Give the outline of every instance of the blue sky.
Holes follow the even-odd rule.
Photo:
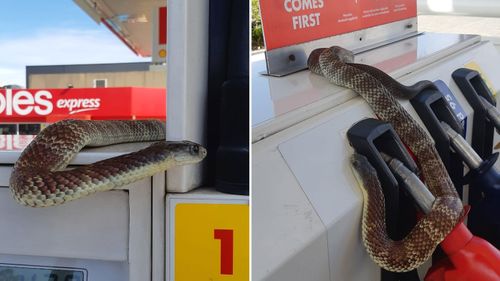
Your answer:
[[[131,51],[114,35],[103,25],[98,25],[82,10],[71,0],[2,0],[0,4],[0,51],[0,85],[11,84],[18,84],[25,87],[25,65],[75,64],[121,62],[150,61],[150,58],[142,58],[137,56]]]

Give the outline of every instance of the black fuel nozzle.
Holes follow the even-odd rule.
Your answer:
[[[467,175],[468,181],[471,185],[472,190],[477,184],[477,189],[481,189],[484,194],[490,194],[494,196],[500,196],[500,175],[494,166],[498,158],[498,153],[491,155],[488,159],[484,160],[480,157],[464,138],[450,127],[449,125],[442,121],[441,125],[449,137],[451,146],[461,157],[463,161],[470,170],[469,174]],[[500,206],[500,200],[499,203],[499,208]]]
[[[400,192],[398,181],[384,160],[383,154],[399,159],[407,167],[414,173],[418,173],[418,167],[408,152],[393,128],[389,123],[370,118],[362,120],[352,126],[347,133],[348,140],[357,153],[364,155],[375,169],[383,191],[385,203],[386,223],[387,232],[389,237],[394,240],[401,240],[410,232],[416,222],[416,212],[413,199],[404,192]],[[417,270],[401,273],[387,271],[383,269],[381,272],[381,280],[386,281],[419,280]]]
[[[487,119],[493,124],[495,128],[497,133],[500,133],[500,111],[493,105],[487,100],[484,97],[480,96],[479,98],[481,101],[486,111]]]
[[[382,152],[393,157],[401,159],[405,164],[408,167],[416,173],[418,173],[418,168],[415,162],[408,153],[405,147],[391,125],[388,123],[376,119],[368,118],[360,121],[352,126],[347,132],[347,136],[350,143],[357,153],[364,155],[375,169],[382,187],[386,201],[386,213],[392,214],[396,213],[399,208],[399,193],[398,182],[383,159]],[[395,226],[388,226],[389,229]],[[388,220],[392,220],[390,216]]]
[[[405,204],[402,205],[400,201],[405,199],[399,191],[398,182],[383,159],[380,151],[403,160],[407,166],[417,172],[417,165],[408,154],[404,146],[390,124],[379,120],[370,118],[362,120],[352,126],[347,132],[347,136],[350,143],[357,153],[364,155],[375,169],[383,191],[385,199],[387,232],[392,239],[402,239],[406,234],[405,229],[410,227],[403,227],[399,224],[405,221],[400,219],[400,207],[406,208]]]
[[[462,198],[464,168],[460,156],[455,152],[450,149],[450,140],[447,134],[441,125],[441,122],[445,122],[460,134],[464,134],[464,128],[465,114],[461,106],[445,83],[441,79],[434,82],[436,89],[427,89],[419,93],[413,98],[410,101],[413,107],[424,124],[434,141],[435,147],[458,193]]]
[[[496,101],[494,97],[479,73],[477,71],[465,68],[461,68],[456,70],[452,73],[452,77],[474,112],[473,119],[472,136],[471,143],[472,147],[481,158],[485,159],[491,156],[493,144],[493,138],[495,118],[495,114],[488,105],[496,106]],[[485,104],[483,99],[488,102]]]
[[[487,160],[483,160],[474,150],[461,135],[456,132],[447,124],[443,121],[441,125],[448,135],[452,147],[461,157],[464,163],[469,167],[470,171],[467,176],[469,184],[469,202],[471,209],[468,222],[470,231],[475,234],[487,240],[496,247],[500,248],[500,175],[494,166],[498,157],[498,153],[491,155]]]

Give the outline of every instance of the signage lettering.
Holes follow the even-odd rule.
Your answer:
[[[13,93],[12,89],[6,89],[5,94],[0,93],[0,114],[4,114],[7,116],[12,116],[17,115],[24,116],[32,114],[33,112],[38,115],[45,116],[52,113],[55,106],[60,109],[67,109],[69,115],[81,112],[97,110],[101,107],[101,98],[85,98],[59,99],[53,102],[53,95],[50,91],[42,90],[37,91],[34,94],[26,90],[21,90]]]
[[[259,0],[265,38],[266,50],[270,50],[320,39],[393,22],[416,17],[416,0],[395,0],[365,1],[353,0],[349,1],[339,0]]]
[[[97,99],[61,99],[57,101],[57,107],[60,108],[68,108],[70,114],[78,113],[79,112],[95,110],[99,109],[101,100],[100,98],[95,98]]]
[[[214,239],[220,240],[220,275],[233,275],[233,238],[233,234],[234,230],[230,229],[214,229]]]
[[[288,12],[292,12],[293,11],[298,12],[302,10],[315,9],[319,8],[323,8],[324,3],[323,0],[285,0],[284,3],[285,10]]]
[[[323,8],[324,4],[323,0],[284,0],[284,7],[287,13],[297,12],[303,12],[309,10],[318,9]],[[312,13],[291,16],[292,24],[294,30],[317,26],[320,24],[320,12],[314,12]]]
[[[116,87],[118,88],[94,88],[50,89],[0,89],[0,121],[5,122],[45,122],[50,123],[68,118],[87,119],[127,119],[131,118],[142,119],[147,118],[166,119],[166,93],[164,89],[156,88]]]
[[[313,27],[320,24],[320,19],[319,21],[320,13],[311,13],[313,14],[298,16],[294,16],[292,17],[293,25],[293,29],[295,30],[298,28],[303,29],[301,28]]]
[[[47,115],[51,113],[53,109],[53,106],[50,100],[52,99],[52,94],[47,91],[37,91],[34,95],[29,92],[24,90],[18,91],[13,94],[11,89],[6,89],[5,95],[0,94],[0,114],[4,113],[8,116],[12,116],[14,114],[23,116],[28,115],[34,111],[40,115]]]
[[[35,107],[35,112],[40,115],[47,115],[51,113],[53,108],[52,104],[50,100],[52,99],[52,95],[49,91],[41,90],[43,91],[38,91],[35,95],[35,101],[39,106]],[[40,107],[40,105],[45,107],[45,109],[42,109],[42,107]]]

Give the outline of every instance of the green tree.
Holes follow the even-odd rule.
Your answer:
[[[257,0],[252,0],[252,19],[251,23],[252,29],[252,49],[255,50],[260,49],[264,47],[264,43],[263,36],[262,26],[259,9],[259,1]]]

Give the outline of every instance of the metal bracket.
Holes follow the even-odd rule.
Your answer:
[[[307,59],[309,55],[315,48],[328,47],[335,45],[341,46],[350,50],[355,54],[359,53],[381,46],[412,37],[418,35],[417,28],[417,18],[411,18],[348,33],[320,39],[304,43],[266,51],[267,74],[272,76],[281,77],[307,68]]]

